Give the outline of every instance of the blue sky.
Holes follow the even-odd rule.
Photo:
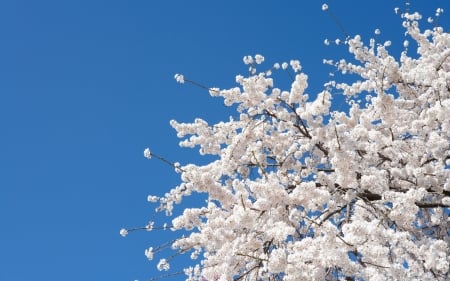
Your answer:
[[[152,217],[154,206],[146,202],[147,194],[162,194],[178,182],[178,175],[169,167],[155,160],[149,161],[143,157],[143,149],[147,147],[171,160],[183,163],[201,161],[194,150],[181,149],[168,120],[190,121],[199,116],[212,122],[228,118],[230,111],[224,107],[222,101],[191,85],[179,85],[173,80],[174,73],[182,73],[189,78],[210,86],[233,87],[235,74],[245,74],[247,69],[242,62],[243,55],[264,54],[268,68],[275,62],[288,61],[293,58],[300,59],[304,70],[310,77],[310,94],[318,93],[332,68],[322,65],[322,58],[340,58],[345,52],[345,47],[324,46],[323,39],[344,38],[337,25],[329,15],[321,11],[322,1],[142,1],[87,0],[73,1],[15,1],[0,1],[0,219],[0,281],[51,280],[67,281],[84,280],[145,280],[157,274],[154,264],[145,259],[144,249],[167,240],[167,232],[135,233],[123,239],[119,234],[120,228],[144,225]],[[328,0],[331,10],[349,34],[362,34],[365,39],[372,37],[375,28],[381,28],[380,42],[390,38],[393,42],[392,49],[398,53],[404,40],[401,19],[392,12],[395,6],[403,7],[403,1],[386,0],[370,1]],[[420,9],[428,18],[438,6],[446,10],[440,23],[449,28],[450,3],[444,0],[422,1],[412,1],[411,10]]]

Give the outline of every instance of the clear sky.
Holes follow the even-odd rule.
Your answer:
[[[168,120],[191,121],[197,116],[213,122],[228,118],[229,113],[220,99],[212,99],[205,91],[190,85],[178,85],[172,77],[178,73],[209,86],[233,87],[235,74],[245,74],[247,69],[242,62],[243,55],[264,54],[268,67],[275,63],[299,58],[310,79],[310,94],[320,91],[332,68],[322,65],[322,58],[338,58],[345,53],[345,47],[324,46],[324,39],[344,38],[333,18],[321,11],[322,2],[314,1],[231,0],[227,1],[143,1],[88,0],[68,1],[46,0],[37,1],[0,1],[0,281],[28,281],[32,280],[83,281],[97,280],[120,281],[146,280],[157,273],[155,263],[147,261],[143,250],[168,239],[166,232],[134,233],[125,238],[119,235],[120,228],[145,225],[152,216],[154,207],[145,201],[148,194],[162,194],[178,183],[179,178],[168,165],[143,158],[143,150],[147,147],[171,160],[183,163],[201,161],[194,150],[181,149]],[[377,27],[381,29],[380,41],[391,39],[398,54],[404,40],[400,17],[394,14],[394,6],[404,7],[403,1],[388,0],[366,1],[332,0],[327,2],[333,14],[349,34],[361,34],[367,41]],[[450,23],[450,2],[446,0],[412,0],[411,9],[424,11],[425,18],[434,14],[435,8],[442,7],[446,10],[440,21],[449,31]],[[184,280],[179,277],[170,280]]]

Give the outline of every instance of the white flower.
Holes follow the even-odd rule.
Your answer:
[[[295,72],[297,72],[301,71],[301,66],[299,61],[297,60],[291,60],[290,63],[291,66]]]
[[[273,66],[274,69],[279,69],[280,68],[280,64],[279,63],[275,63]]]
[[[147,198],[147,201],[150,202],[154,203],[158,201],[159,199],[159,197],[151,195],[150,194]]]
[[[324,42],[324,44],[328,46],[329,44],[330,46],[330,42],[329,39],[325,39]]]
[[[154,255],[153,251],[153,247],[149,247],[148,249],[145,249],[145,254],[148,259],[151,260],[153,259],[153,253]]]
[[[125,229],[123,227],[120,231],[120,235],[124,237],[126,237],[128,233],[129,232]]]
[[[288,63],[284,62],[283,61],[282,65],[281,65],[283,70],[286,70],[288,67]]]
[[[375,29],[374,33],[377,35],[380,35],[381,33],[380,29],[376,28],[378,29]]]
[[[144,151],[144,157],[148,159],[151,159],[152,155],[151,156],[151,152],[149,148],[146,148]]]
[[[256,64],[260,64],[264,61],[264,57],[262,55],[258,54],[256,55],[255,56],[255,60]]]
[[[253,64],[253,60],[252,56],[244,56],[243,60],[245,65]]]
[[[182,172],[181,165],[179,162],[175,162],[173,166],[174,166],[175,170],[175,172],[179,173]]]
[[[324,11],[328,10],[328,5],[324,3],[322,6],[322,11]]]
[[[442,204],[449,205],[450,205],[450,197],[446,197],[442,198]]]
[[[213,96],[218,96],[220,93],[220,89],[216,87],[211,87],[213,88],[209,88],[209,91],[208,89],[210,95]]]
[[[151,221],[145,226],[147,227],[145,227],[147,231],[151,231],[153,228],[154,223],[155,222]]]
[[[186,81],[184,81],[184,76],[180,74],[175,74],[174,79],[175,77],[175,79],[178,83],[182,84]]]
[[[158,270],[160,271],[165,270],[163,271],[168,271],[170,268],[170,266],[166,259],[161,259],[158,264],[157,267]]]

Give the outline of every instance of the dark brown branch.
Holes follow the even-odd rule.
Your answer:
[[[261,267],[262,266],[262,262],[261,260],[258,264],[249,269],[241,275],[235,279],[233,280],[238,281],[240,280],[246,276],[254,270]]]
[[[365,199],[372,202],[373,201],[377,201],[382,199],[382,196],[378,194],[373,193],[369,191],[362,191],[364,192],[357,193],[357,196],[361,198]]]
[[[384,155],[379,152],[377,153],[380,158],[381,158],[381,162],[377,164],[377,167],[384,163],[386,161],[392,162],[392,159]]]
[[[450,57],[450,52],[449,55],[448,53],[436,68],[436,71],[439,71],[446,60]]]
[[[321,142],[317,143],[316,142],[315,146],[324,153],[325,156],[328,156],[328,150],[325,148],[323,143]]]
[[[427,164],[434,161],[438,161],[437,160],[436,158],[429,158],[431,159],[427,159],[424,163],[421,164],[421,168],[422,167]]]
[[[414,203],[420,208],[450,208],[450,205],[446,205],[442,203],[436,203],[438,202],[432,203],[427,203],[418,202]]]
[[[319,226],[323,224],[323,222],[327,221],[327,220],[335,214],[339,213],[340,212],[346,207],[348,206],[346,205],[345,205],[341,207],[331,212],[330,212],[320,221]]]
[[[382,200],[382,196],[379,194],[373,193],[367,190],[363,190],[365,191],[357,192],[357,197],[370,202]],[[420,208],[450,208],[450,205],[447,205],[442,203],[434,202],[430,203],[422,202],[415,202],[415,204]],[[349,189],[343,187],[336,183],[335,182],[334,187],[343,191],[348,191]],[[405,193],[408,191],[404,189],[398,189],[390,187],[391,190],[394,190],[401,193]],[[444,190],[443,193],[445,196],[449,196],[450,192]],[[320,183],[315,183],[316,187],[322,187],[324,186]],[[289,185],[288,190],[290,186]]]

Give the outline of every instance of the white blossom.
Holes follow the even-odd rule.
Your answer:
[[[183,84],[185,82],[184,77],[183,75],[179,74],[175,74],[174,79],[175,77],[175,79],[178,83]]]
[[[154,222],[155,221],[151,221],[145,226],[147,227],[145,227],[147,231],[149,231],[153,230]]]
[[[301,65],[299,60],[291,60],[290,63],[291,66],[294,71],[297,72],[301,71]]]
[[[403,44],[404,48],[407,48],[409,45],[409,41],[408,40],[404,40]]]
[[[442,200],[442,204],[449,205],[450,205],[450,197],[444,197]]]
[[[120,231],[120,235],[124,237],[126,237],[128,235],[128,231],[126,229],[122,228]]]
[[[158,261],[157,269],[160,271],[168,271],[170,268],[170,266],[167,260],[165,259],[160,259],[159,263]]]
[[[442,8],[437,8],[436,11],[435,15],[438,17],[444,12],[444,9]]]
[[[144,151],[144,157],[148,159],[151,159],[152,155],[150,149],[148,148],[147,147]]]
[[[260,64],[264,62],[264,57],[262,55],[258,54],[256,55],[255,56],[255,60],[256,64]]]
[[[324,11],[328,10],[328,5],[327,4],[323,4],[322,7],[323,12]]]
[[[252,56],[244,56],[243,60],[244,62],[244,64],[248,65],[253,64],[254,61]]]
[[[149,260],[153,260],[154,253],[153,251],[153,247],[149,247],[148,249],[145,249],[145,255]]]

